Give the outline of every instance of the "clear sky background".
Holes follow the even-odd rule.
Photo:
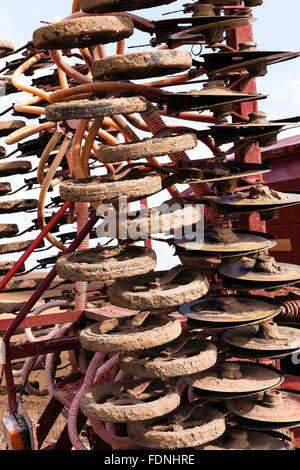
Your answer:
[[[294,51],[300,48],[300,29],[299,25],[300,11],[300,0],[264,0],[263,5],[253,9],[253,16],[258,20],[253,24],[254,38],[260,50]],[[41,26],[40,21],[52,21],[55,16],[67,17],[71,12],[72,0],[53,0],[49,1],[31,0],[9,0],[2,6],[0,20],[0,39],[13,41],[16,48],[32,39],[32,32]],[[267,75],[257,80],[257,91],[269,95],[268,99],[259,103],[259,109],[267,112],[270,119],[277,119],[300,115],[300,59],[271,66]],[[140,10],[135,13],[151,20],[157,20],[162,18],[162,13],[175,10],[179,10],[186,1],[182,0],[165,6],[144,10]],[[34,216],[21,213],[11,216],[0,215],[0,223],[11,222],[13,217],[21,230],[29,226]],[[149,43],[149,35],[136,30],[134,35],[127,42],[127,46]],[[19,94],[0,99],[0,110],[4,109],[11,103],[21,99],[22,94]],[[205,147],[200,145],[196,149],[189,153],[192,158],[199,158],[208,156]],[[166,261],[171,253],[167,247],[159,250],[162,256],[158,267],[167,266]],[[153,207],[169,197],[166,193],[150,198]],[[13,183],[13,190],[23,183],[23,177],[9,178]],[[282,134],[281,139],[300,132],[297,128]],[[55,254],[55,249],[33,257],[37,259]],[[2,259],[13,260],[18,259],[19,255],[5,255]],[[25,197],[37,197],[37,191],[27,191]],[[25,239],[33,239],[37,232],[33,232],[21,238]],[[108,46],[108,54],[114,54],[115,46]],[[166,18],[179,17],[182,13],[177,13]],[[127,50],[131,52],[144,50],[139,48]],[[24,197],[24,192],[11,198]],[[36,166],[37,159],[31,159],[33,166]],[[212,52],[209,48],[204,48],[202,52]],[[62,231],[71,231],[70,225]],[[0,62],[0,66],[5,63],[5,59]],[[4,119],[10,119],[9,114]],[[58,190],[50,195],[56,195]],[[1,240],[2,243],[10,240]],[[188,51],[191,47],[185,47]],[[13,60],[18,56],[12,56]],[[4,143],[0,140],[0,146]],[[14,148],[8,148],[8,152]],[[33,264],[29,263],[27,268]]]

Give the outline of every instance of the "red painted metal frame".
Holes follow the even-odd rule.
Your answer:
[[[30,316],[24,319],[19,326],[21,328],[37,327],[46,325],[59,324],[73,322],[77,321],[80,316],[82,312],[80,311],[74,311],[68,310],[70,311],[62,311],[57,313],[55,312],[41,315],[37,316]],[[13,322],[15,320],[11,318],[5,319],[0,319],[0,331],[6,331]]]
[[[24,358],[29,357],[34,357],[38,355],[42,349],[42,354],[48,354],[48,353],[65,351],[67,350],[80,349],[80,345],[79,336],[67,336],[63,338],[54,339],[50,340],[43,340],[32,343],[27,343],[15,345],[10,345],[10,359],[12,360]]]

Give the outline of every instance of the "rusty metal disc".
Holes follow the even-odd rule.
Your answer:
[[[201,178],[201,182],[216,182],[216,183],[229,180],[230,181],[234,180],[267,173],[271,171],[271,169],[268,165],[252,163],[242,162],[229,162],[224,163],[212,162],[200,162],[191,161],[186,164],[187,168],[191,166],[198,169],[201,169],[203,173],[203,177]],[[186,179],[185,182],[190,183],[194,181],[191,179]],[[196,183],[199,180],[195,180]]]
[[[0,177],[7,176],[9,176],[28,173],[32,168],[32,167],[31,163],[25,160],[20,160],[18,161],[11,161],[0,163]]]
[[[264,321],[270,319],[274,317],[274,313],[272,313],[266,317],[262,319],[247,322],[233,323],[232,322],[222,323],[204,322],[192,319],[193,318],[187,318],[187,324],[192,328],[190,331],[191,334],[197,334],[216,335],[223,332],[227,330],[240,328],[241,326],[248,325],[254,325],[259,324]],[[251,359],[248,354],[247,357],[239,355],[237,352],[235,357],[240,358],[238,357],[244,358]]]
[[[255,425],[255,423],[273,427],[291,427],[300,423],[300,393],[295,391],[282,389],[283,390],[271,390],[267,392],[255,395],[251,397],[229,400],[225,402],[228,410],[244,420],[249,420],[249,424]]]
[[[240,282],[262,284],[271,284],[273,288],[278,283],[282,286],[285,282],[290,283],[294,283],[300,280],[300,266],[287,263],[275,263],[281,271],[275,273],[267,272],[258,272],[253,269],[255,265],[255,261],[251,261],[244,263],[240,262],[223,265],[218,271],[221,276],[227,278],[232,279],[236,282]]]
[[[210,443],[195,447],[195,450],[244,450],[288,450],[288,444],[282,440],[260,432],[248,431],[236,428],[232,428],[231,430],[227,430],[220,438]]]
[[[161,345],[172,341],[180,335],[182,328],[179,320],[163,315],[149,315],[149,312],[142,312],[134,316],[109,319],[99,323],[95,323],[83,329],[80,334],[80,341],[83,348],[89,351],[111,353],[109,352],[132,351],[146,349]]]
[[[252,326],[242,327],[237,330],[227,332],[223,334],[222,339],[224,341],[228,344],[236,347],[248,350],[269,352],[273,351],[277,352],[282,351],[296,350],[300,348],[300,329],[281,326],[271,323],[267,323],[256,326]],[[268,333],[268,326],[270,326],[270,333]]]
[[[223,241],[216,241],[208,232],[204,236],[204,242],[190,241],[185,239],[173,241],[178,249],[178,253],[186,255],[198,256],[207,257],[232,257],[238,255],[244,256],[243,255],[263,250],[270,249],[277,244],[273,238],[269,239],[265,236],[259,235],[254,232],[229,230],[233,238],[226,242],[226,236]]]
[[[214,138],[216,146],[218,146],[236,141],[238,141],[243,137],[243,141],[252,140],[259,142],[260,146],[264,147],[272,145],[277,143],[277,134],[282,131],[285,126],[299,126],[299,117],[295,117],[286,119],[269,121],[265,112],[260,111],[258,112],[249,113],[249,120],[246,122],[226,124],[211,126],[209,130],[201,131],[201,135],[204,137],[208,135]]]
[[[245,51],[241,50],[237,52],[222,52],[207,54],[203,54],[201,57],[205,60],[204,67],[209,74],[222,74],[233,71],[240,71],[246,69],[251,73],[255,68],[260,67],[264,68],[269,65],[290,60],[299,56],[300,53],[296,52],[268,51]]]
[[[188,92],[168,93],[162,93],[161,96],[162,97],[161,101],[167,103],[167,109],[169,114],[176,113],[186,110],[198,110],[211,109],[217,117],[225,117],[230,115],[232,111],[232,105],[236,103],[261,100],[267,98],[267,95],[236,92],[225,87],[223,80],[214,80],[206,83],[202,90],[192,90]]]
[[[129,11],[141,9],[152,8],[162,5],[169,4],[176,0],[129,0],[125,3],[121,0],[80,0],[80,6],[83,11],[89,13],[111,13],[123,11]]]
[[[210,296],[182,305],[179,309],[180,313],[190,319],[201,322],[225,325],[234,326],[235,324],[242,325],[247,322],[262,321],[270,316],[275,316],[281,312],[279,304],[271,299],[261,296],[244,296],[229,295],[217,297]]]
[[[177,41],[184,41],[197,38],[207,42],[208,43],[215,43],[217,40],[223,42],[222,33],[227,30],[253,23],[256,19],[248,17],[238,16],[211,16],[205,17],[195,16],[189,18],[183,17],[157,21],[154,22],[155,28],[155,46],[164,42]]]
[[[205,391],[227,393],[251,393],[261,391],[279,385],[283,380],[282,374],[274,369],[261,365],[257,365],[253,363],[247,362],[231,361],[233,362],[216,363],[211,369],[184,377],[185,382],[195,388]]]
[[[198,402],[187,405],[178,407],[173,413],[163,417],[135,423],[129,423],[127,428],[130,439],[137,444],[147,448],[162,449],[179,449],[191,447],[212,441],[224,433],[225,429],[225,422],[224,415],[219,411],[207,406],[200,406]]]
[[[176,385],[169,384],[159,379],[153,381],[145,379],[122,381],[97,385],[82,396],[80,403],[81,412],[87,417],[99,422],[113,422],[117,423],[142,421],[162,416],[171,412],[179,406],[180,402],[180,397]]]
[[[300,203],[300,194],[287,192],[280,192],[272,190],[265,186],[257,188],[252,188],[247,192],[240,192],[233,194],[220,196],[213,199],[214,203],[221,207],[236,213],[243,212],[257,212],[271,210]],[[256,190],[258,194],[256,198]]]

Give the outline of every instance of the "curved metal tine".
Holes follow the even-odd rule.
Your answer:
[[[27,187],[28,187],[28,184],[26,184],[22,186],[15,190],[11,192],[7,193],[7,195],[13,195],[17,193]],[[29,187],[28,190],[30,189]]]
[[[40,249],[41,250],[35,250],[34,253],[38,253],[42,252],[47,251],[52,248],[54,247],[51,245],[48,246],[48,247]]]
[[[28,270],[21,273],[15,274],[15,277],[18,277],[23,276],[32,272],[37,269],[39,269],[39,265],[37,265],[32,268]]]
[[[0,113],[0,117],[4,116],[4,115],[13,110],[14,110],[14,104],[12,105]],[[0,72],[1,74],[1,70]]]

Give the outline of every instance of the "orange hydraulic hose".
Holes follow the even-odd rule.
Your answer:
[[[83,170],[81,162],[81,145],[89,120],[87,119],[81,119],[75,133],[73,141],[72,150],[72,171],[75,178],[79,178],[87,176]]]
[[[103,120],[102,116],[101,118],[95,119],[89,132],[82,150],[81,161],[81,166],[83,170],[83,171],[87,176],[89,173],[89,168],[88,163],[93,145],[95,139],[98,133],[100,127],[103,121]]]
[[[117,139],[108,132],[102,129],[99,129],[98,134],[98,135],[109,143],[113,145],[116,145],[120,143],[118,139]]]
[[[108,81],[110,82],[101,82],[91,83],[75,87],[71,89],[58,90],[52,93],[49,100],[53,103],[64,101],[67,97],[75,95],[79,95],[89,93],[97,94],[98,93],[107,93],[117,91],[132,91],[139,92],[146,95],[151,97],[160,98],[161,94],[161,90],[160,89],[143,85],[139,85],[130,83]]]
[[[122,133],[121,129],[117,125],[110,117],[106,116],[103,121],[103,125],[110,127],[112,127],[119,131],[121,133]]]
[[[5,139],[5,144],[10,145],[17,143],[24,139],[37,133],[39,133],[45,130],[49,130],[57,125],[53,122],[45,122],[47,123],[29,125],[13,132]]]
[[[188,72],[179,76],[172,77],[165,79],[160,80],[151,82],[143,83],[144,85],[153,86],[164,86],[172,84],[176,84],[178,85],[186,83],[188,81],[198,77],[204,75],[204,72],[200,72],[196,74],[191,77]]]
[[[79,123],[78,127],[75,133],[72,148],[72,173],[76,178],[80,178],[88,176],[88,172],[83,169],[81,158],[81,146],[82,142],[89,120],[85,120],[81,119]],[[97,203],[98,202],[94,202],[90,204],[96,211],[101,202]],[[89,153],[87,153],[84,160],[88,162]],[[98,134],[102,132],[101,128],[98,132]],[[114,169],[112,166],[112,171],[114,174]],[[109,133],[105,133],[111,137]]]
[[[97,47],[100,58],[106,57],[106,49],[104,45],[102,44],[98,45]]]
[[[59,83],[60,81],[61,88],[69,88],[69,86],[66,73],[60,68],[57,68],[59,79]],[[53,23],[56,23],[60,21],[62,19],[58,16],[56,16],[53,21]],[[57,50],[58,55],[62,58],[62,54],[61,50]]]
[[[20,103],[16,103],[14,106],[14,110],[17,112],[22,113],[27,113],[31,114],[44,115],[45,113],[45,109],[44,107],[32,106],[32,104],[40,103],[42,98],[38,97],[32,97]]]
[[[76,12],[80,11],[80,0],[73,0],[72,9],[72,13],[76,13]]]
[[[141,120],[134,115],[132,114],[127,114],[125,117],[128,122],[133,126],[138,129],[143,131],[146,132],[150,133],[150,131],[147,125]]]
[[[59,184],[63,181],[63,177],[57,177],[53,179],[50,184],[49,189],[51,189],[55,187],[55,186]]]
[[[67,77],[66,73],[60,68],[57,68],[58,72],[59,80],[62,88],[69,88],[69,86]],[[61,51],[57,51],[57,52],[60,56],[62,59],[62,55]]]
[[[65,155],[67,151],[70,144],[70,140],[72,137],[72,133],[67,133],[58,153],[55,158],[43,182],[40,193],[39,197],[38,206],[38,219],[41,231],[46,227],[44,213],[44,206],[47,193],[57,169]],[[46,236],[47,240],[54,246],[63,251],[66,249],[66,246],[57,240],[49,233]]]
[[[81,47],[79,50],[81,55],[89,70],[90,73],[91,71],[93,61],[92,57],[88,49],[86,48],[82,49]]]
[[[37,171],[37,179],[39,184],[42,185],[44,181],[44,175],[45,167],[51,153],[54,149],[59,141],[61,137],[61,133],[57,131],[56,131],[51,138],[45,148],[43,152],[39,161],[39,163]]]
[[[159,114],[165,116],[174,118],[178,119],[194,121],[204,123],[219,124],[224,123],[225,119],[223,118],[217,118],[212,115],[208,115],[200,114],[193,112],[182,112],[178,114],[168,114],[166,110],[158,110]]]
[[[43,52],[35,55],[26,61],[17,68],[13,74],[11,80],[12,85],[19,90],[24,91],[39,97],[44,100],[49,101],[49,93],[42,90],[22,83],[19,79],[22,74],[32,66],[41,60],[44,60],[46,56]]]
[[[72,67],[67,64],[66,63],[63,59],[62,55],[59,54],[59,51],[55,50],[49,50],[49,53],[52,59],[56,65],[58,69],[60,69],[67,74],[67,75],[80,83],[84,84],[88,84],[92,82],[92,79],[89,77],[84,75],[77,71]]]
[[[90,70],[91,70],[92,60],[92,58],[88,50],[89,49],[83,48],[85,49],[79,49],[80,53],[82,57],[89,69]],[[80,11],[80,0],[73,0],[72,9],[72,14]]]

